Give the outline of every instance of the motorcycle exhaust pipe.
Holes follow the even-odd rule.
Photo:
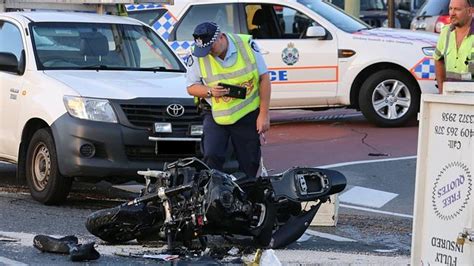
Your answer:
[[[286,223],[277,230],[272,236],[269,246],[270,248],[275,249],[284,247],[292,243],[301,237],[309,226],[314,217],[321,206],[322,202],[319,203],[311,207],[307,213],[297,216],[291,216]]]

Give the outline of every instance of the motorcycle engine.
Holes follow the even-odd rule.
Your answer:
[[[254,204],[247,199],[244,191],[233,181],[231,176],[216,170],[203,170],[198,173],[187,170],[181,170],[180,173],[190,174],[194,174],[193,178],[185,177],[180,180],[191,180],[192,187],[188,190],[174,195],[164,202],[165,208],[169,209],[169,218],[165,222],[165,226],[169,232],[176,232],[175,235],[186,243],[199,236],[208,234],[237,233],[241,234],[249,231],[252,226],[257,226],[261,223],[265,213],[265,207],[262,205]]]

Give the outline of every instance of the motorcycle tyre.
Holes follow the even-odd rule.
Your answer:
[[[137,238],[142,235],[135,224],[125,223],[117,220],[117,215],[120,210],[119,206],[112,208],[96,211],[87,218],[86,225],[87,230],[92,234],[109,243],[116,244],[126,242]]]

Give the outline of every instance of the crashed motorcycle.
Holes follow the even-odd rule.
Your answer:
[[[137,172],[144,177],[146,182],[140,196],[117,207],[97,211],[90,215],[86,222],[86,227],[89,232],[107,242],[120,243],[135,239],[144,239],[154,236],[167,242],[168,249],[173,249],[179,242],[186,247],[191,247],[194,240],[198,239],[201,247],[206,248],[208,235],[230,236],[237,235],[252,237],[256,246],[271,248],[283,248],[301,237],[310,224],[322,204],[328,200],[330,195],[343,191],[346,185],[346,178],[339,172],[327,169],[295,167],[277,175],[239,178],[210,168],[197,158],[185,158],[165,165],[164,170],[160,171],[150,170]],[[302,203],[315,203],[309,208],[302,208]]]

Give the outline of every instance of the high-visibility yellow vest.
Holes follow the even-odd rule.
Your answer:
[[[450,25],[445,25],[440,34],[438,43],[433,56],[435,60],[444,59],[444,63],[446,72],[446,80],[472,80],[474,73],[474,35],[468,34],[462,42],[460,47],[457,50],[456,39],[456,32],[450,28]]]
[[[236,63],[229,67],[223,67],[213,56],[208,55],[199,59],[201,75],[206,85],[210,87],[217,86],[219,82],[235,85],[243,86],[247,88],[247,94],[245,99],[240,99],[228,97],[212,97],[212,114],[216,123],[222,125],[228,125],[233,124],[249,113],[257,109],[260,105],[259,88],[259,76],[255,57],[249,44],[250,35],[239,35],[227,33],[231,40],[235,45],[238,51]]]

